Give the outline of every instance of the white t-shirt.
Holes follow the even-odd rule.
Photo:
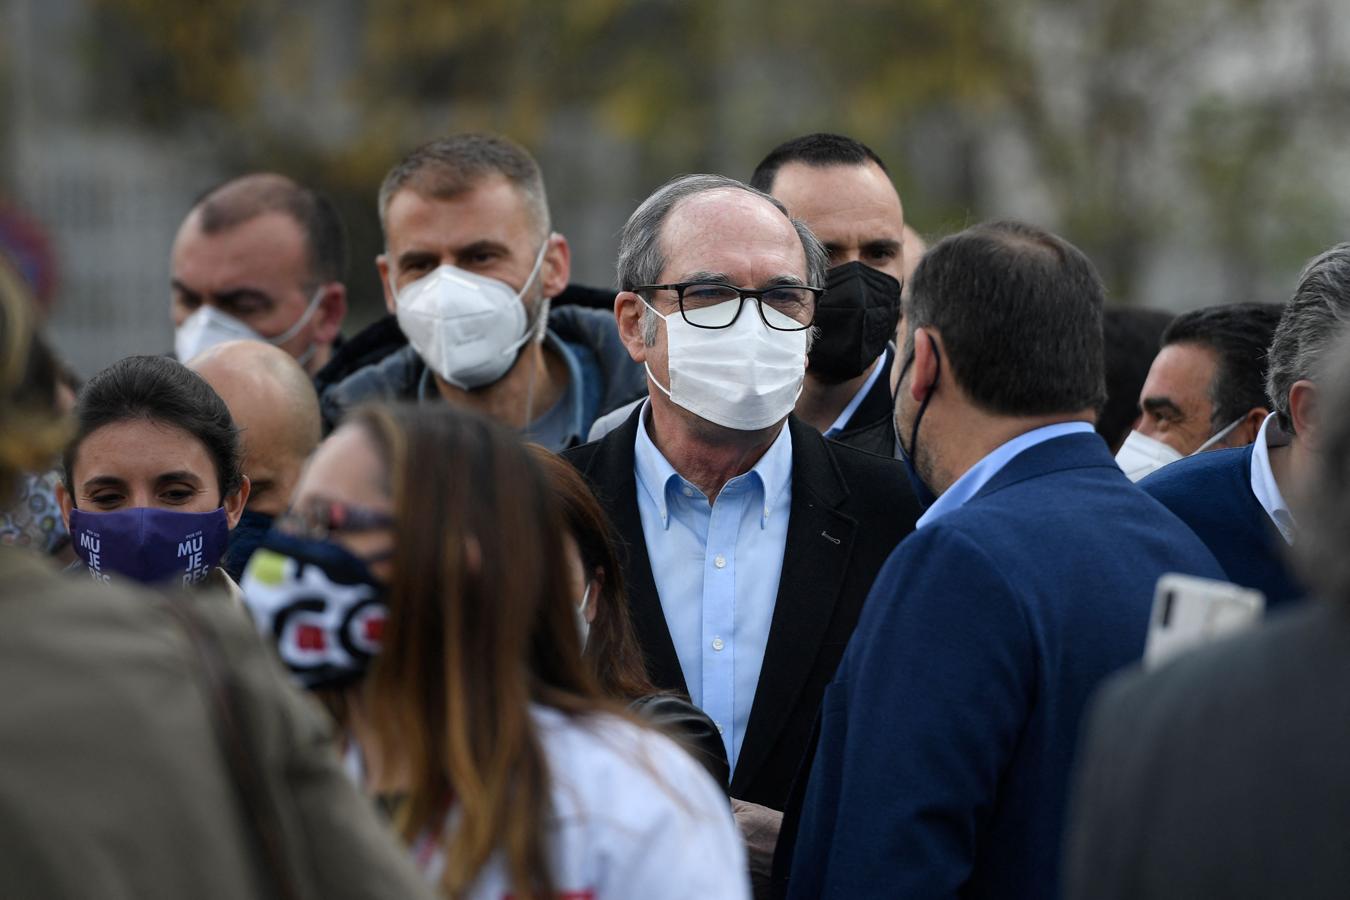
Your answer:
[[[551,871],[557,896],[566,900],[607,900],[611,898],[745,900],[751,897],[743,844],[727,798],[695,760],[666,736],[611,716],[594,716],[573,720],[552,709],[535,706],[532,711],[550,771],[553,814],[548,824]],[[504,858],[499,852],[488,862],[469,895],[474,900],[503,900],[511,895]],[[428,879],[438,885],[444,864],[444,838],[426,835],[413,846],[414,856]],[[458,814],[452,809],[446,826],[453,829]]]

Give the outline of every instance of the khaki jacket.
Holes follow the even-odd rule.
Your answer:
[[[7,898],[262,898],[278,896],[226,762],[193,646],[161,597],[64,577],[21,550],[0,547],[0,894]],[[404,850],[343,773],[330,740],[330,725],[315,705],[295,690],[235,604],[209,596],[184,598],[216,637],[239,686],[239,708],[280,824],[285,859],[303,898],[432,898]]]

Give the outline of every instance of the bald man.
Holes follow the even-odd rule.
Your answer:
[[[309,377],[293,356],[275,345],[251,340],[240,340],[217,344],[187,363],[211,385],[224,401],[241,433],[243,448],[243,469],[253,486],[245,512],[232,534],[224,568],[236,581],[260,539],[271,526],[273,518],[285,511],[304,463],[321,439],[321,423],[318,400]]]

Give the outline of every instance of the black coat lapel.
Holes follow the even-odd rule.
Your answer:
[[[771,627],[754,702],[732,782],[732,795],[752,780],[774,746],[785,723],[790,716],[813,669],[835,609],[836,601],[851,557],[857,522],[838,510],[848,491],[823,438],[792,416],[789,421],[793,452],[792,501],[783,564]]]
[[[633,626],[644,654],[650,679],[658,688],[688,693],[681,666],[669,632],[652,573],[637,498],[634,449],[643,403],[625,422],[601,440],[587,462],[579,467],[609,515],[616,535],[623,544],[621,548],[625,583]]]

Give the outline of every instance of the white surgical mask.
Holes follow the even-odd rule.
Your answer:
[[[790,414],[802,389],[806,363],[807,330],[783,331],[768,328],[754,309],[744,308],[732,326],[719,329],[698,328],[688,323],[681,314],[663,315],[647,304],[648,308],[666,323],[670,387],[660,385],[647,364],[647,376],[674,404],[708,421],[735,430],[751,431],[766,428]],[[764,316],[780,318],[785,325],[795,324],[788,316],[765,306]]]
[[[528,278],[518,293],[502,281],[445,264],[398,291],[392,283],[399,326],[423,361],[445,381],[466,391],[498,381],[511,369],[521,348],[532,339],[542,340],[547,323],[548,307],[547,297],[539,302],[532,328],[522,299],[538,275],[550,241],[544,241]]]
[[[1184,455],[1165,443],[1136,431],[1132,430],[1116,456],[1117,463],[1132,481],[1136,482],[1172,462],[1182,459]],[[1196,455],[1209,449],[1224,439],[1246,419],[1244,415],[1233,421],[1208,439],[1190,455]]]
[[[289,329],[274,337],[265,337],[240,320],[211,305],[204,304],[186,318],[175,331],[175,355],[180,362],[186,363],[212,347],[233,340],[255,340],[279,346],[294,338],[312,318],[324,293],[324,287],[320,286],[313,294],[304,313]],[[307,364],[317,350],[317,343],[313,343],[296,359],[302,367]]]

